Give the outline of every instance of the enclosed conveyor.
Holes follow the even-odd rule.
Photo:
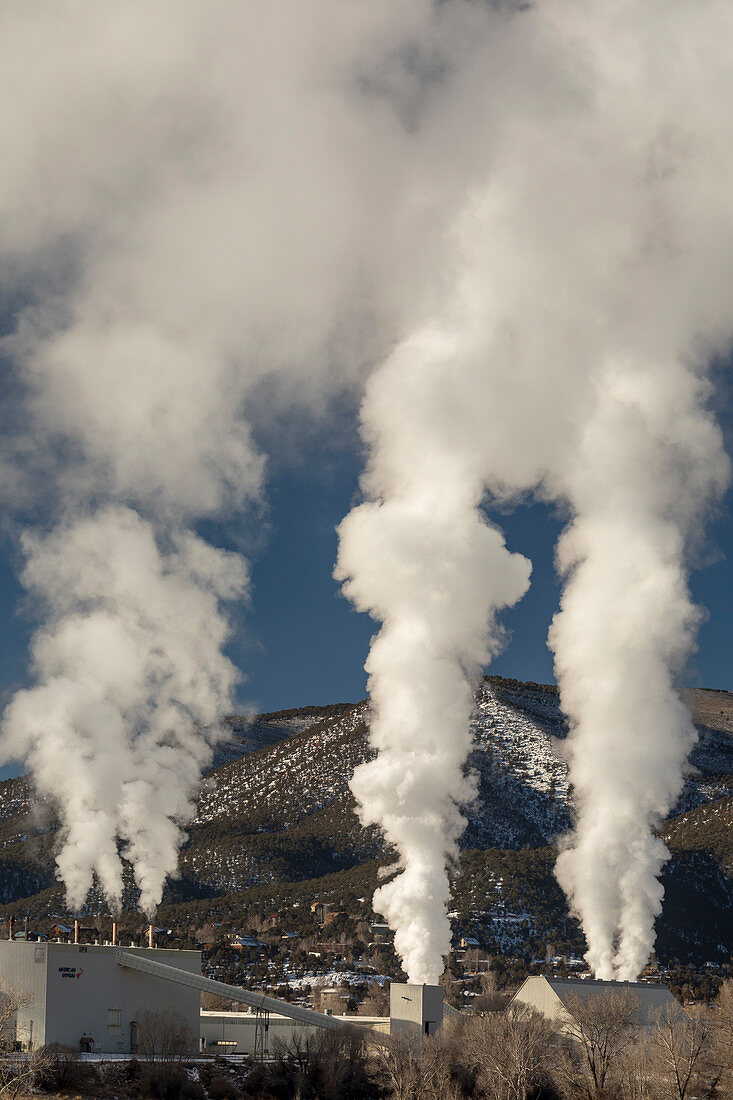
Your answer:
[[[178,984],[246,1004],[261,1013],[270,1013],[288,1017],[300,1023],[337,1031],[349,1026],[348,1020],[327,1015],[280,1000],[185,971],[172,966],[154,961],[146,955],[135,954],[119,949],[114,955],[119,966],[139,971]],[[384,1036],[371,1031],[368,1038],[383,1042]]]

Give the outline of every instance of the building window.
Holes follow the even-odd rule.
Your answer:
[[[121,1008],[108,1008],[108,1027],[121,1027]]]

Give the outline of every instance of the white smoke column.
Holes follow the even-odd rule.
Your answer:
[[[696,5],[616,1],[592,7],[572,0],[549,0],[513,13],[497,9],[446,115],[459,133],[462,119],[481,102],[486,177],[471,190],[415,338],[405,340],[368,389],[363,415],[372,468],[365,490],[374,499],[344,521],[339,571],[354,602],[384,623],[369,659],[378,759],[358,773],[354,785],[364,820],[379,821],[400,851],[406,869],[391,890],[379,892],[374,905],[387,913],[409,973],[417,980],[439,973],[445,941],[444,901],[424,888],[426,856],[413,841],[432,805],[440,806],[431,870],[455,841],[457,820],[450,807],[460,784],[441,780],[446,756],[456,776],[467,745],[468,688],[480,654],[476,624],[522,592],[510,570],[477,580],[473,607],[453,577],[456,614],[432,615],[431,601],[450,530],[466,550],[464,517],[487,490],[504,497],[534,490],[563,504],[573,519],[560,547],[559,564],[567,574],[563,606],[552,630],[562,702],[570,720],[570,778],[578,796],[578,822],[557,872],[588,938],[590,963],[598,975],[634,977],[650,952],[662,891],[656,877],[667,854],[650,830],[673,806],[694,732],[674,686],[694,643],[698,612],[691,606],[686,579],[706,512],[725,487],[729,471],[719,432],[707,409],[707,362],[729,349],[732,329],[733,217],[727,181],[733,168],[733,142],[722,105],[733,95],[733,80],[722,44],[733,32],[733,11],[719,0]],[[436,680],[446,691],[442,720],[420,702]],[[426,500],[430,519],[410,546],[416,500]],[[453,662],[451,678],[430,673],[432,655]],[[393,637],[392,659],[403,675],[398,681],[382,655]],[[417,934],[434,945],[427,963],[416,944]]]
[[[150,526],[128,509],[109,508],[95,517],[58,530],[45,538],[26,537],[28,561],[23,580],[31,592],[46,605],[45,626],[33,639],[33,669],[39,685],[16,694],[5,716],[5,732],[9,749],[19,757],[28,756],[39,792],[59,802],[63,831],[58,866],[71,908],[80,908],[91,886],[93,872],[113,905],[120,906],[123,885],[117,838],[124,842],[123,855],[131,860],[141,892],[140,906],[150,913],[159,900],[165,878],[176,870],[181,824],[190,818],[201,768],[211,759],[211,744],[195,727],[229,707],[237,674],[233,664],[220,653],[228,631],[217,604],[245,594],[247,579],[241,558],[208,547],[190,535],[174,536],[166,552],[161,550]]]
[[[28,755],[41,790],[59,804],[65,831],[58,864],[74,906],[96,875],[115,904],[121,894],[116,837],[133,863],[145,906],[155,904],[191,806],[192,782],[209,749],[185,723],[209,723],[230,706],[233,671],[219,651],[226,635],[221,602],[243,592],[244,563],[206,547],[194,534],[203,521],[224,520],[238,546],[262,497],[265,466],[250,437],[250,410],[263,418],[299,403],[298,423],[323,415],[334,390],[354,388],[368,364],[384,357],[418,293],[448,215],[460,204],[477,146],[452,156],[453,128],[432,121],[433,88],[450,84],[484,17],[462,1],[436,8],[430,0],[248,4],[187,0],[38,2],[0,7],[0,299],[11,334],[0,345],[4,368],[13,370],[14,428],[0,439],[2,488],[16,523],[28,529],[26,581],[46,616],[33,643],[35,685],[8,709],[1,753]]]
[[[676,691],[677,679],[692,651],[700,613],[692,604],[687,587],[686,542],[701,509],[725,486],[726,465],[719,452],[719,434],[703,411],[704,390],[692,371],[671,363],[663,373],[639,363],[615,364],[607,373],[597,412],[586,426],[569,490],[577,516],[560,541],[559,563],[568,576],[561,607],[550,633],[563,706],[572,723],[569,761],[577,818],[574,838],[558,860],[557,875],[583,924],[589,947],[587,959],[595,975],[604,979],[634,980],[648,959],[664,892],[657,876],[670,853],[653,833],[681,792],[685,761],[696,737],[690,714]]]
[[[357,609],[368,611],[383,624],[371,648],[367,664],[372,713],[369,739],[380,755],[356,769],[352,785],[365,824],[380,823],[387,840],[397,848],[404,870],[375,893],[374,905],[395,930],[395,946],[412,983],[436,983],[442,971],[442,958],[450,949],[451,931],[444,904],[448,895],[447,862],[457,855],[457,841],[465,825],[458,806],[471,798],[472,787],[462,771],[470,746],[469,720],[478,673],[499,647],[500,632],[493,613],[521,598],[529,582],[529,562],[507,551],[501,533],[486,523],[479,509],[483,486],[470,439],[452,434],[467,418],[464,403],[471,396],[466,390],[454,392],[445,370],[456,350],[441,334],[429,332],[401,346],[370,381],[363,409],[364,430],[376,456],[363,485],[372,499],[354,510],[341,524],[337,575]]]

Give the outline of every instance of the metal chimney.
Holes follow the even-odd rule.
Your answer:
[[[8,938],[13,941],[14,937],[14,918],[12,915],[9,917],[8,928]]]
[[[154,948],[154,927],[151,923],[148,930],[148,948]]]
[[[74,944],[79,944],[79,920],[75,918],[74,923]]]
[[[113,946],[117,946],[118,940],[118,926],[116,921],[112,921],[112,930],[111,941]]]

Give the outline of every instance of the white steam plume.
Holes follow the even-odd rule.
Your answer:
[[[686,542],[702,507],[723,488],[727,471],[717,431],[702,410],[700,387],[691,371],[673,363],[662,372],[639,363],[618,365],[606,377],[602,398],[580,441],[578,461],[566,485],[576,516],[560,540],[559,563],[568,576],[561,607],[550,632],[563,706],[571,719],[570,766],[577,816],[575,835],[557,862],[557,877],[581,917],[588,944],[588,962],[597,977],[634,980],[648,959],[664,891],[657,877],[670,853],[652,831],[670,810],[681,791],[685,761],[696,737],[690,714],[674,688],[693,647],[700,611],[692,605],[687,587]]]
[[[40,792],[59,800],[64,835],[58,864],[72,908],[82,907],[95,873],[104,892],[116,907],[121,903],[123,882],[117,840],[124,842],[123,854],[132,860],[144,910],[151,911],[158,901],[165,876],[175,871],[181,834],[177,823],[188,819],[201,767],[210,760],[210,743],[194,727],[227,707],[237,674],[233,664],[220,653],[228,631],[217,603],[244,595],[247,576],[240,557],[214,549],[190,534],[174,534],[166,550],[160,549],[151,526],[129,509],[111,507],[44,537],[26,536],[27,563],[23,581],[45,604],[45,624],[32,641],[33,669],[40,686],[16,694],[5,715],[6,747],[18,757],[28,757]]]
[[[15,429],[2,443],[3,488],[15,522],[25,528],[26,582],[45,617],[32,644],[34,684],[11,702],[4,725],[2,755],[27,754],[40,789],[59,804],[64,829],[58,863],[72,906],[79,906],[95,874],[115,905],[121,888],[117,840],[132,861],[145,907],[153,907],[173,866],[197,773],[210,752],[206,737],[191,730],[232,706],[234,671],[220,651],[228,633],[221,604],[245,593],[245,562],[207,546],[194,533],[200,519],[237,517],[261,496],[265,468],[247,425],[248,406],[291,402],[319,414],[336,388],[355,386],[370,357],[383,354],[422,281],[409,273],[429,267],[446,218],[460,200],[457,176],[471,176],[474,147],[457,161],[445,154],[454,137],[430,104],[472,46],[476,12],[461,3],[438,10],[425,0],[252,5],[194,0],[39,3],[1,6],[0,15],[0,298],[6,310],[3,366],[13,373]]]
[[[119,893],[113,838],[126,842],[150,906],[172,864],[199,751],[183,743],[190,718],[211,721],[232,691],[231,670],[217,653],[226,633],[220,604],[242,590],[246,570],[193,535],[198,519],[233,515],[261,496],[264,472],[244,415],[263,393],[319,410],[336,386],[355,386],[370,362],[384,361],[368,390],[363,422],[373,453],[365,489],[373,499],[344,524],[340,573],[354,599],[386,624],[369,662],[378,742],[392,754],[356,780],[368,819],[386,821],[406,868],[385,899],[413,977],[435,976],[446,940],[444,860],[455,850],[470,682],[499,641],[492,613],[520,597],[528,572],[477,512],[485,488],[500,496],[533,489],[567,503],[574,518],[561,552],[571,580],[553,635],[564,703],[572,722],[571,767],[580,798],[579,830],[560,869],[588,935],[595,967],[627,973],[649,945],[660,853],[639,841],[674,796],[690,728],[679,715],[671,680],[693,641],[694,617],[685,590],[688,549],[701,515],[728,477],[719,437],[704,410],[706,360],[729,344],[733,249],[729,180],[733,163],[728,116],[733,84],[727,51],[733,20],[728,2],[546,0],[534,7],[420,0],[251,5],[185,0],[37,3],[0,9],[1,293],[16,315],[4,349],[15,373],[19,425],[1,455],[7,495],[29,535],[27,581],[49,614],[33,645],[37,685],[10,706],[5,741],[28,748],[44,789],[61,803],[68,838],[102,807],[83,860],[59,854],[76,900],[94,868],[114,900]],[[603,861],[606,885],[622,862],[627,872],[610,887],[599,927],[582,884],[598,854],[585,832],[611,785],[624,790],[619,724],[610,718],[630,662],[618,656],[632,641],[655,689],[646,696],[632,677],[629,713],[646,715],[644,767],[660,776],[631,814],[616,814]],[[85,615],[124,652],[138,648],[142,666],[87,670]],[[657,597],[659,629],[637,643],[639,618],[614,616],[623,565],[646,609]],[[195,628],[172,647],[162,612],[172,588]],[[83,800],[67,799],[67,745],[86,747]],[[161,790],[156,851],[135,824],[150,790]],[[110,530],[136,526],[148,552],[109,555]],[[60,562],[83,531],[84,562],[109,561],[83,578]],[[592,646],[580,642],[588,603],[609,626]],[[617,684],[602,715],[592,696],[603,666]],[[120,735],[120,781],[109,799],[107,754]],[[439,724],[421,701],[421,684],[445,717]],[[196,631],[207,640],[201,681]],[[156,769],[163,756],[167,769],[164,800]]]
[[[376,901],[390,919],[411,980],[435,979],[446,942],[446,884],[440,868],[460,829],[455,802],[466,795],[457,777],[466,750],[470,679],[481,661],[483,624],[522,593],[523,583],[496,537],[494,575],[467,598],[462,584],[474,559],[468,532],[483,490],[503,498],[533,490],[563,503],[573,517],[558,552],[567,580],[561,609],[551,631],[563,706],[570,719],[569,759],[579,818],[557,871],[587,936],[590,964],[599,976],[635,977],[651,950],[662,891],[656,877],[667,853],[650,831],[675,802],[694,731],[674,684],[692,649],[699,615],[690,602],[686,579],[704,514],[727,484],[728,463],[707,404],[706,364],[729,348],[733,326],[733,215],[727,182],[733,169],[733,141],[723,105],[731,100],[733,81],[724,46],[733,31],[733,12],[725,2],[632,4],[622,0],[590,8],[574,0],[550,0],[519,12],[496,11],[447,113],[467,108],[468,93],[481,89],[487,169],[457,224],[443,279],[425,302],[425,320],[388,360],[368,389],[363,418],[372,460],[364,491],[370,500],[344,521],[339,573],[354,601],[384,623],[369,658],[378,758],[358,771],[354,785],[366,821],[380,821],[401,855],[405,871]],[[432,844],[416,845],[425,817],[431,821]],[[422,501],[430,522],[410,522]],[[434,600],[452,611],[433,614]],[[451,673],[438,678],[430,661]]]
[[[375,894],[374,904],[395,930],[395,945],[412,982],[436,983],[452,938],[444,904],[449,890],[445,863],[457,854],[457,840],[466,824],[457,807],[470,798],[472,790],[462,771],[470,746],[469,720],[473,704],[473,686],[480,670],[498,649],[499,635],[493,612],[518,600],[528,587],[529,562],[507,552],[501,534],[485,522],[479,510],[482,488],[480,460],[464,427],[469,420],[472,390],[445,372],[455,349],[437,333],[403,344],[370,381],[363,409],[364,427],[375,457],[365,483],[373,500],[355,509],[341,524],[339,563],[335,574],[358,609],[368,611],[384,624],[372,644],[367,664],[372,711],[370,738],[380,755],[356,769],[352,784],[365,823],[380,823],[387,840],[396,846],[405,869]]]

